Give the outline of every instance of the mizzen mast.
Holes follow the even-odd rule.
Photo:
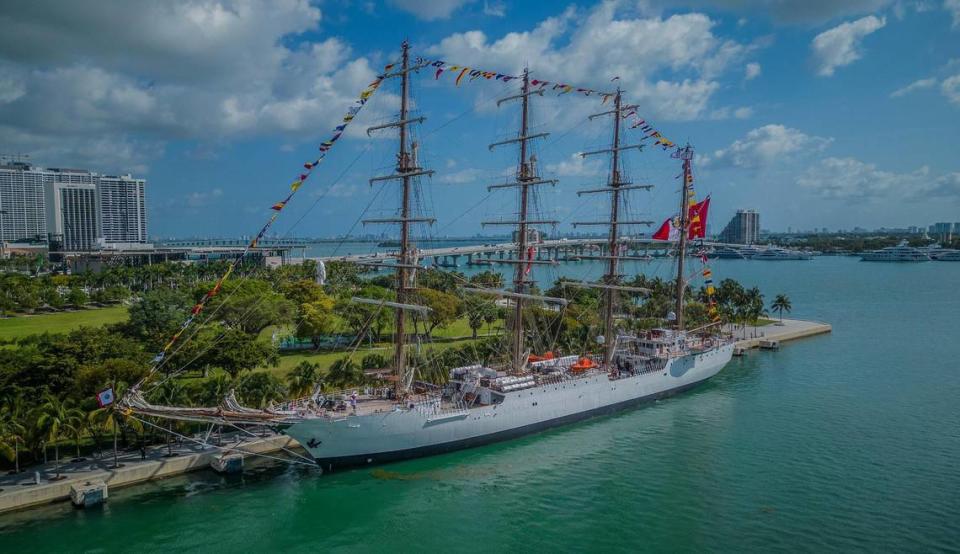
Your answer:
[[[406,344],[407,310],[422,312],[424,307],[408,304],[411,292],[415,289],[415,269],[417,265],[416,250],[411,242],[410,233],[411,224],[422,223],[433,224],[434,218],[413,217],[411,210],[411,200],[414,177],[434,174],[433,170],[425,170],[418,165],[418,158],[415,153],[416,145],[411,144],[408,127],[423,121],[423,117],[409,119],[409,72],[419,70],[421,66],[409,67],[409,43],[404,41],[402,47],[402,68],[394,73],[387,74],[385,78],[399,77],[401,81],[401,102],[398,120],[368,129],[368,135],[371,131],[395,127],[399,129],[399,145],[395,174],[370,179],[371,185],[377,181],[399,180],[402,186],[401,203],[399,211],[400,218],[374,219],[364,220],[364,224],[376,223],[400,225],[400,243],[396,271],[396,303],[389,303],[395,310],[394,363],[397,378],[396,391],[398,398],[403,397],[407,391],[410,379],[406,361]]]
[[[686,282],[684,278],[684,263],[686,255],[686,245],[690,222],[689,214],[690,204],[691,161],[693,157],[693,149],[688,143],[686,146],[677,150],[676,156],[682,160],[682,181],[680,215],[680,233],[678,240],[676,291],[676,305],[675,309],[677,326],[678,330],[684,330],[684,297],[686,286]]]

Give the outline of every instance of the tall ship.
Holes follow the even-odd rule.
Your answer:
[[[543,91],[531,85],[530,73],[524,69],[518,91],[496,103],[519,105],[519,129],[516,136],[490,147],[516,146],[518,161],[512,181],[488,187],[516,194],[515,219],[487,223],[514,228],[514,258],[491,261],[511,265],[512,285],[506,289],[460,286],[461,294],[489,297],[509,307],[502,347],[494,355],[480,356],[471,364],[448,368],[437,382],[423,380],[411,335],[430,309],[418,302],[417,273],[422,270],[411,226],[432,224],[434,220],[419,213],[414,205],[420,178],[434,173],[422,166],[410,131],[425,118],[410,111],[410,79],[420,65],[412,63],[405,43],[398,69],[384,77],[400,79],[400,107],[396,120],[369,129],[398,132],[394,173],[371,179],[371,184],[390,182],[398,187],[397,217],[369,220],[368,224],[396,225],[399,232],[399,249],[387,267],[396,272],[394,300],[358,298],[352,300],[394,311],[392,373],[381,385],[333,392],[318,389],[308,397],[263,410],[244,408],[231,396],[216,408],[182,408],[153,405],[135,388],[124,400],[129,408],[144,415],[199,421],[267,424],[298,441],[324,471],[432,455],[513,438],[624,409],[689,390],[713,377],[732,359],[733,339],[722,333],[719,320],[691,330],[686,324],[684,306],[692,278],[687,254],[692,245],[688,233],[697,222],[691,192],[693,151],[689,146],[677,148],[674,157],[681,161],[683,181],[677,218],[675,302],[662,327],[636,333],[622,309],[624,293],[643,294],[648,290],[626,285],[621,272],[627,249],[622,229],[651,223],[627,218],[625,197],[632,191],[651,187],[629,183],[622,173],[622,153],[642,146],[622,144],[624,114],[637,111],[617,88],[606,111],[590,116],[591,121],[604,118],[611,122],[610,148],[581,154],[609,157],[609,172],[605,184],[577,193],[608,198],[609,217],[574,225],[606,227],[606,247],[591,258],[603,263],[604,275],[597,281],[567,281],[565,286],[595,290],[602,297],[599,329],[590,351],[559,352],[555,350],[533,353],[532,338],[543,334],[528,310],[564,310],[566,298],[540,295],[531,274],[531,266],[558,262],[536,258],[531,244],[532,230],[556,223],[538,216],[536,194],[538,189],[557,182],[541,176],[531,146],[548,133],[530,131],[530,105]]]
[[[861,260],[866,261],[889,262],[923,262],[932,260],[930,255],[921,249],[909,246],[906,240],[902,240],[898,245],[884,248],[863,253]]]

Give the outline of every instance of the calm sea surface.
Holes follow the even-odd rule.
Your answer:
[[[2,552],[61,551],[356,552],[379,551],[787,551],[930,551],[959,549],[960,530],[960,263],[870,264],[851,258],[826,257],[807,262],[714,261],[714,274],[759,286],[769,299],[781,291],[792,298],[795,317],[828,321],[834,334],[790,343],[776,353],[752,352],[699,389],[646,407],[505,443],[425,459],[323,476],[309,468],[261,463],[241,477],[226,480],[205,472],[114,492],[104,509],[81,511],[62,504],[0,517]],[[584,264],[565,270],[585,278],[600,269]],[[625,269],[665,270],[662,261]]]

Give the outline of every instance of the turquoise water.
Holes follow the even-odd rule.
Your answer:
[[[0,517],[0,543],[4,552],[49,551],[348,551],[651,551],[929,551],[958,549],[960,533],[960,263],[872,264],[849,258],[822,258],[807,262],[716,261],[714,275],[758,285],[769,298],[782,291],[793,299],[794,316],[833,323],[834,334],[790,343],[776,353],[752,352],[699,389],[643,408],[509,442],[431,458],[322,476],[308,468],[261,464],[242,478],[222,479],[206,472],[113,492],[106,507],[82,512],[63,504]]]

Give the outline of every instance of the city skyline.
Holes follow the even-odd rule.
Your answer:
[[[29,152],[39,165],[87,167],[108,174],[132,172],[150,179],[147,204],[152,236],[250,235],[303,162],[314,156],[322,134],[408,37],[416,54],[515,72],[527,63],[537,75],[601,89],[615,77],[642,114],[677,142],[691,141],[699,152],[694,167],[698,194],[713,193],[712,226],[717,229],[739,209],[758,208],[771,231],[793,228],[907,227],[925,221],[952,221],[960,203],[960,173],[950,149],[960,136],[956,121],[960,111],[960,13],[951,2],[911,3],[875,0],[834,5],[716,1],[531,5],[526,2],[401,1],[339,6],[304,2],[167,4],[145,8],[110,2],[44,8],[43,2],[5,4],[0,10],[10,32],[0,39],[0,116],[0,150]],[[486,185],[501,179],[509,157],[488,153],[485,146],[513,128],[512,115],[492,105],[510,89],[496,82],[457,87],[423,73],[414,82],[416,100],[426,118],[422,150],[438,173],[424,191],[438,222],[433,234],[470,235],[480,230],[478,221],[498,214],[496,205],[473,208],[486,198]],[[384,119],[395,109],[396,93],[391,82],[374,99],[274,229],[278,235],[330,236],[348,232],[362,210],[383,211],[394,199],[375,199],[365,180],[391,162],[389,140],[367,140],[361,130]],[[602,127],[583,122],[598,102],[566,96],[539,101],[534,119],[551,136],[539,153],[543,173],[561,180],[556,190],[544,193],[544,204],[563,222],[602,208],[578,202],[573,190],[603,180],[606,167],[575,155],[609,141]],[[631,176],[658,187],[635,198],[638,212],[658,222],[671,213],[677,166],[655,148],[626,157]],[[108,31],[109,41],[100,40],[105,21],[119,21]],[[618,48],[603,40],[616,35]]]

